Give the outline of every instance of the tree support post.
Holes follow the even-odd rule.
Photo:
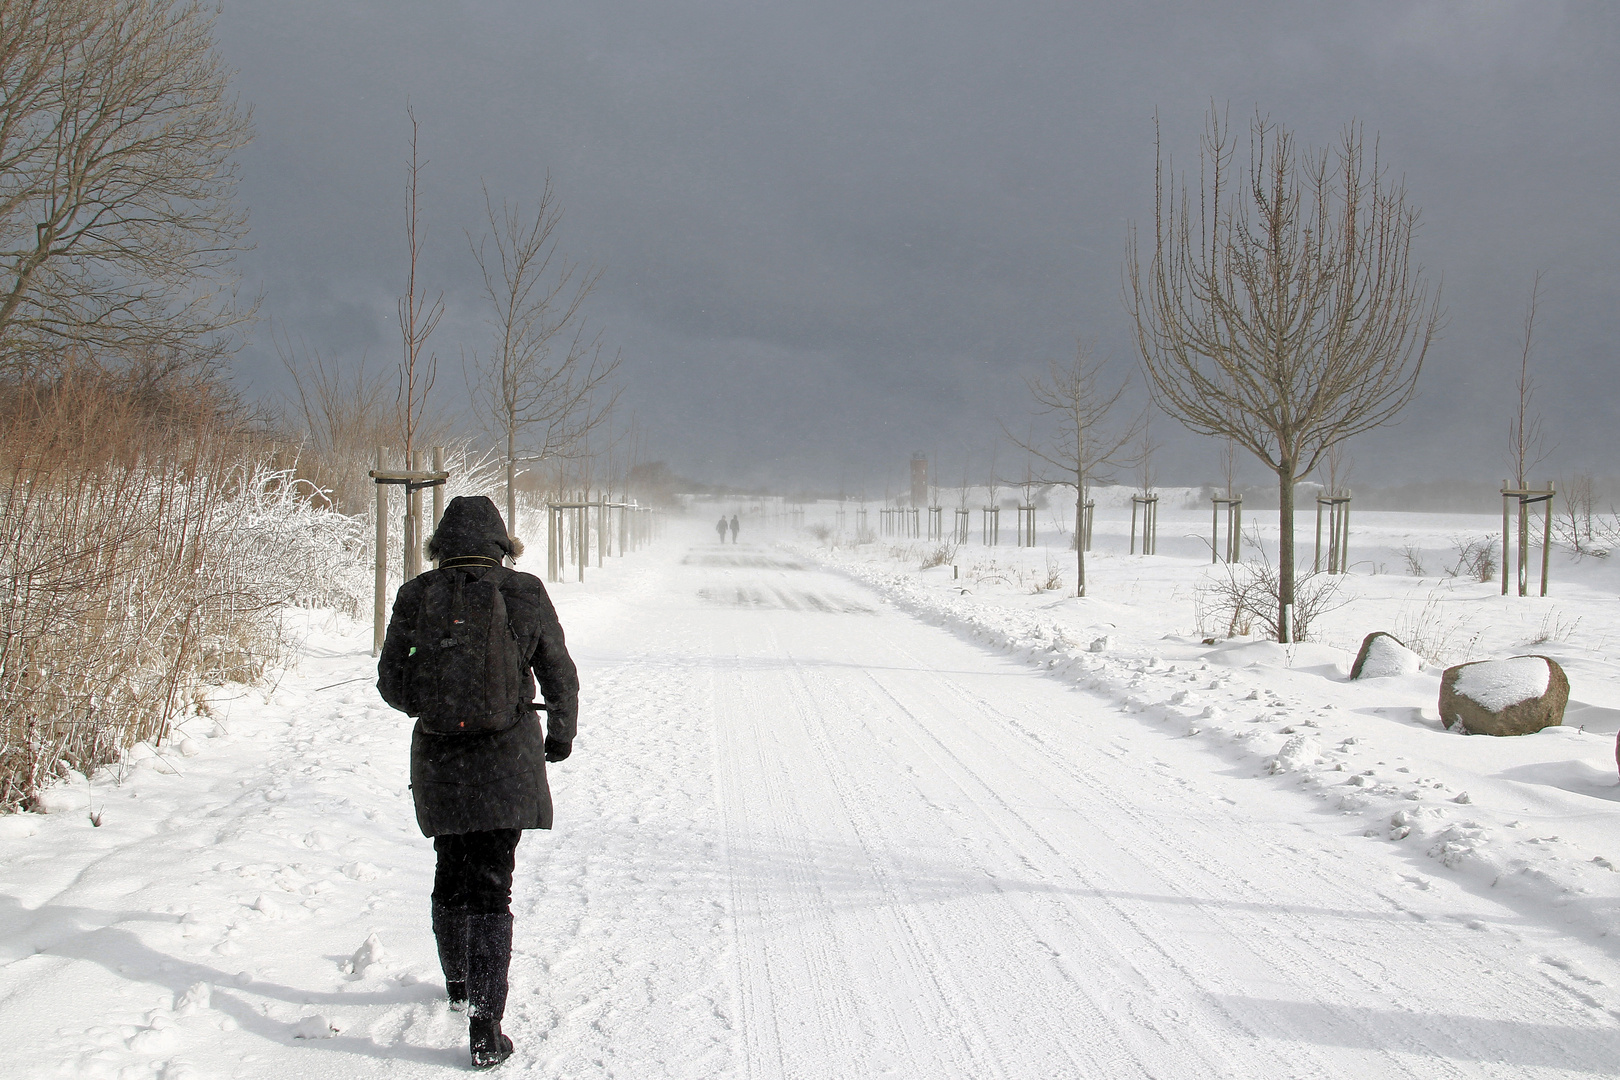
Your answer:
[[[1542,506],[1543,524],[1541,571],[1539,596],[1547,596],[1550,564],[1551,520],[1556,491],[1554,481],[1548,480],[1544,489],[1516,489],[1508,487],[1506,480],[1502,489],[1503,501],[1503,530],[1502,595],[1508,595],[1509,567],[1509,518],[1513,500],[1517,503],[1518,545],[1516,575],[1519,596],[1528,596],[1529,550],[1529,515],[1531,508],[1538,504]]]
[[[409,581],[421,572],[421,540],[413,541],[419,532],[421,501],[420,491],[424,488],[435,488],[434,508],[437,513],[441,498],[437,490],[448,480],[448,472],[437,469],[431,471],[420,469],[422,452],[411,453],[412,468],[391,471],[387,467],[387,447],[377,447],[377,468],[368,472],[377,487],[377,522],[374,588],[374,636],[373,655],[379,655],[386,631],[387,587],[387,517],[388,507],[387,486],[404,485],[406,493],[406,513],[404,521],[404,549],[402,553],[403,579]],[[442,462],[442,448],[435,448],[434,462]],[[413,499],[415,516],[413,521]]]
[[[387,485],[376,483],[374,603],[374,640],[372,652],[373,657],[380,656],[386,628],[387,592],[387,557],[388,535],[387,522],[388,502]],[[381,471],[387,467],[387,447],[378,446],[377,451],[376,470]]]
[[[585,570],[589,557],[589,503],[582,503],[574,505],[576,550],[574,552],[579,582],[583,583],[585,579]]]
[[[1224,555],[1227,563],[1241,562],[1242,506],[1242,495],[1228,497],[1212,496],[1212,564],[1220,561],[1222,551],[1219,526],[1221,506],[1226,507],[1227,533]]]
[[[433,531],[436,531],[444,513],[444,484],[437,484],[432,487],[432,515]],[[445,466],[445,450],[441,445],[432,448],[431,467],[435,474],[441,473],[448,476]],[[508,520],[507,525],[510,531],[516,529],[515,520]]]
[[[1036,547],[1036,527],[1037,508],[1033,505],[1019,505],[1017,509],[1018,515],[1018,546],[1023,547]]]
[[[597,506],[598,546],[598,568],[602,568],[605,564],[609,545],[608,505],[605,493],[599,491]]]
[[[1156,516],[1158,495],[1140,495],[1132,494],[1132,516],[1130,553],[1136,554],[1137,518],[1139,509],[1142,521],[1142,540],[1141,555],[1156,555]]]
[[[1343,495],[1317,495],[1315,546],[1313,561],[1313,572],[1320,572],[1322,568],[1322,541],[1324,514],[1326,510],[1328,528],[1327,569],[1328,574],[1344,574],[1348,572],[1349,518],[1352,493],[1347,492]]]

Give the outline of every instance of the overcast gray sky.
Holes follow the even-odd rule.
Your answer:
[[[1559,447],[1543,471],[1619,473],[1615,346],[1619,338],[1620,5],[1604,2],[1024,2],[576,3],[233,0],[218,21],[222,45],[259,131],[242,164],[256,247],[241,263],[267,314],[240,360],[241,379],[256,394],[283,388],[270,327],[344,362],[398,363],[395,305],[404,277],[402,214],[410,100],[419,122],[428,283],[445,291],[450,310],[431,343],[450,366],[489,338],[463,230],[482,223],[481,180],[498,198],[533,203],[548,169],[566,211],[563,246],[608,268],[589,311],[624,358],[627,393],[657,458],[702,479],[898,487],[912,449],[936,455],[950,477],[967,454],[985,471],[999,418],[1021,428],[1030,413],[1022,377],[1085,340],[1124,375],[1136,367],[1120,287],[1128,222],[1151,218],[1155,109],[1169,150],[1188,163],[1212,98],[1241,118],[1258,106],[1312,144],[1329,143],[1351,117],[1363,121],[1424,212],[1418,255],[1443,286],[1449,322],[1426,367],[1421,396],[1398,425],[1352,444],[1353,484],[1430,476],[1500,478],[1524,306],[1537,268],[1547,271],[1535,353],[1540,405]],[[1207,449],[1162,423],[1165,483],[1214,480]]]

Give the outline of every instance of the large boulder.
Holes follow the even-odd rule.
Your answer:
[[[1417,674],[1422,669],[1423,659],[1390,634],[1381,631],[1369,634],[1364,638],[1350,673],[1351,679],[1380,678]]]
[[[1439,701],[1440,718],[1447,728],[1459,723],[1467,733],[1503,736],[1529,734],[1561,723],[1570,692],[1567,677],[1560,665],[1546,656],[1535,655],[1469,663],[1449,668],[1443,673]]]

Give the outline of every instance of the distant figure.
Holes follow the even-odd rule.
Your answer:
[[[729,526],[733,543],[737,543],[737,537],[739,530],[739,518],[734,514],[730,520]]]
[[[718,522],[716,527],[719,538],[719,542],[723,544],[725,541],[728,528],[728,521],[723,513]]]
[[[501,565],[522,550],[488,497],[454,497],[426,548],[441,565],[400,587],[378,665],[378,688],[387,704],[418,719],[411,736],[410,779],[418,825],[433,840],[438,859],[431,899],[431,920],[451,1008],[467,1012],[471,1061],[475,1069],[493,1068],[513,1054],[513,1043],[500,1029],[507,997],[513,922],[510,906],[515,850],[524,830],[551,829],[554,815],[545,766],[569,758],[576,731],[578,680],[555,609],[539,579]],[[535,676],[544,692],[544,704],[535,703]],[[544,731],[536,713],[548,713]]]

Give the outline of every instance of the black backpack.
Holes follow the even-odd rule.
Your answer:
[[[412,715],[420,717],[425,730],[441,734],[502,731],[517,720],[520,706],[530,699],[532,685],[526,653],[510,624],[501,585],[513,574],[510,570],[497,566],[486,571],[481,578],[462,568],[440,568],[423,575],[424,586],[415,629],[415,646],[406,662],[406,687]]]

